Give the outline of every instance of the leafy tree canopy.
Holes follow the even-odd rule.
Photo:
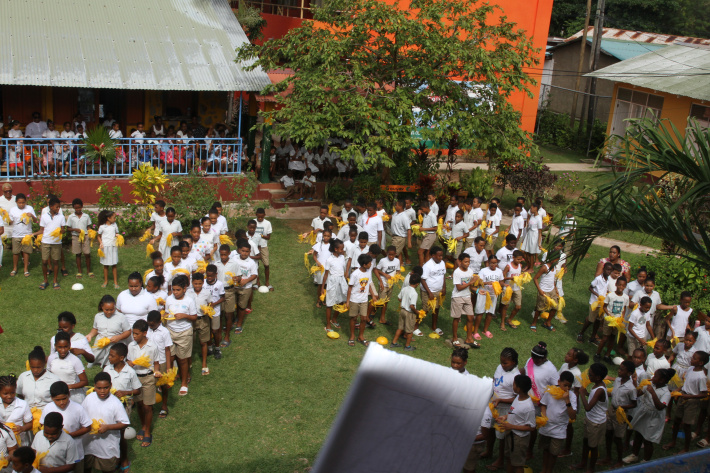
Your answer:
[[[293,70],[295,75],[280,83],[266,88],[263,93],[286,93],[276,110],[264,113],[266,121],[274,123],[275,131],[303,142],[309,147],[321,146],[328,137],[342,137],[351,143],[342,155],[355,159],[361,169],[380,164],[392,167],[395,154],[419,147],[421,141],[431,141],[443,149],[452,138],[462,147],[474,147],[498,156],[521,157],[527,155],[532,144],[527,134],[520,129],[520,115],[506,100],[515,91],[528,91],[534,82],[523,69],[536,63],[536,51],[525,34],[503,16],[498,8],[482,1],[438,0],[413,0],[407,5],[389,5],[379,0],[329,0],[314,11],[315,21],[306,21],[280,39],[271,39],[260,45],[245,45],[238,50],[238,61],[256,58],[255,65],[267,70],[286,68]]]
[[[606,0],[605,26],[620,29],[705,38],[710,34],[710,0]],[[553,7],[550,29],[550,35],[566,37],[570,36],[583,28],[586,9],[586,0],[555,0]],[[597,2],[593,1],[592,16]]]

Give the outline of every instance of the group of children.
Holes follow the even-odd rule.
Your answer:
[[[283,137],[278,146],[270,148],[270,174],[273,179],[278,175],[282,176],[281,182],[287,187],[283,177],[288,176],[301,185],[308,171],[310,171],[309,177],[315,179],[316,174],[321,179],[336,177],[350,178],[356,168],[352,160],[343,157],[338,149],[342,150],[348,147],[348,142],[338,138],[333,138],[325,140],[322,146],[315,148],[308,148]]]
[[[493,394],[464,466],[464,473],[473,473],[481,458],[496,458],[487,468],[494,471],[505,467],[510,472],[523,472],[526,464],[533,456],[536,441],[542,453],[542,473],[553,473],[558,458],[573,456],[572,443],[575,422],[584,410],[582,451],[579,462],[569,467],[573,470],[594,471],[595,467],[605,465],[616,467],[652,459],[655,445],[660,443],[664,432],[667,411],[677,401],[675,420],[672,425],[672,440],[663,449],[675,448],[675,439],[682,424],[685,431],[685,445],[681,453],[689,451],[691,439],[699,436],[710,405],[706,365],[709,357],[707,352],[695,350],[690,358],[690,366],[683,372],[671,367],[665,357],[670,343],[663,338],[657,342],[651,355],[647,357],[646,350],[637,347],[631,359],[622,362],[615,377],[609,375],[609,367],[597,361],[582,372],[582,367],[589,362],[589,357],[582,349],[572,348],[566,354],[562,365],[558,370],[548,359],[547,345],[542,341],[531,350],[531,355],[523,367],[519,366],[518,353],[511,347],[504,348],[500,355],[500,363],[493,376]],[[465,375],[468,353],[464,348],[455,348],[451,357],[451,367]],[[698,446],[707,447],[710,441],[707,437],[698,442]],[[605,457],[599,460],[600,446],[605,446]],[[496,439],[500,443],[497,453],[494,448]],[[697,424],[697,433],[691,429]],[[692,331],[686,337],[693,338]]]
[[[230,335],[242,333],[247,315],[250,311],[254,286],[264,279],[266,291],[270,290],[268,242],[273,231],[262,208],[257,209],[256,218],[248,221],[247,230],[235,230],[236,246],[227,235],[227,221],[218,202],[204,217],[194,221],[185,235],[173,209],[158,201],[145,235],[152,265],[143,275],[135,271],[128,276],[128,288],[116,298],[108,294],[101,298],[91,331],[85,335],[74,332],[77,321],[73,313],[63,312],[58,316],[58,332],[50,341],[49,357],[40,345],[28,355],[27,370],[18,377],[12,375],[0,377],[0,422],[0,472],[5,473],[2,461],[32,464],[41,471],[126,471],[130,466],[124,434],[132,408],[137,411],[141,427],[136,436],[142,447],[150,447],[153,439],[152,429],[154,405],[160,404],[159,418],[168,417],[168,395],[173,383],[179,383],[179,396],[188,395],[192,372],[194,343],[202,365],[201,374],[208,377],[207,357],[222,358],[222,350],[231,344]],[[100,215],[99,239],[102,264],[115,267],[118,262],[114,213],[104,211]],[[54,228],[42,216],[39,234],[57,229],[78,230],[74,225],[66,225],[55,201],[50,198],[48,220],[56,219]],[[93,387],[87,390],[89,382],[83,363],[103,369],[93,379]],[[53,262],[55,278],[59,256],[48,251],[48,260]],[[18,204],[23,213],[30,211],[19,195]]]

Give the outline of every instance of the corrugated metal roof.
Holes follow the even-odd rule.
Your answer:
[[[2,0],[0,19],[0,84],[72,87],[156,90],[249,91],[259,91],[270,83],[268,76],[260,69],[248,72],[243,69],[244,64],[235,63],[235,48],[249,41],[226,0],[59,0]]]
[[[602,28],[602,39],[613,39],[630,41],[634,41],[640,43],[670,45],[677,43],[710,45],[710,39],[663,34],[610,28]],[[576,33],[565,40],[567,42],[575,41],[582,36],[584,30],[581,30]],[[589,37],[593,37],[594,27],[589,27],[587,34]]]
[[[628,59],[657,50],[667,46],[660,44],[649,44],[630,41],[602,39],[601,42],[601,51],[622,61]],[[591,45],[593,39],[588,37],[587,42]]]
[[[617,82],[621,82],[677,95],[685,96],[701,100],[710,100],[710,48],[698,46],[673,45],[629,59],[587,74],[586,77],[595,77]]]

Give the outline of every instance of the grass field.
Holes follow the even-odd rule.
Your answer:
[[[211,376],[201,377],[198,364],[195,368],[189,396],[178,399],[176,388],[170,396],[170,417],[155,420],[153,446],[141,449],[136,441],[128,442],[134,472],[303,472],[311,465],[329,429],[364,352],[363,346],[347,347],[347,336],[334,341],[324,336],[324,310],[315,308],[315,290],[303,266],[303,253],[308,248],[296,242],[295,227],[304,223],[273,219],[274,234],[270,244],[274,293],[254,295],[253,314],[247,317],[244,334],[233,337],[233,345],[226,349],[222,360],[209,359]],[[74,276],[63,278],[61,291],[37,289],[41,279],[38,255],[32,256],[31,277],[7,277],[11,269],[9,252],[5,251],[0,298],[0,323],[6,332],[0,336],[0,364],[3,373],[23,371],[27,354],[37,344],[49,349],[49,339],[56,330],[56,315],[65,309],[74,312],[79,322],[77,331],[85,334],[90,330],[99,299],[107,292],[116,296],[120,291],[100,289],[101,278],[84,279],[85,291],[71,292]],[[568,348],[576,345],[575,336],[587,311],[588,286],[599,258],[608,254],[605,248],[596,247],[580,267],[576,279],[570,273],[564,280],[568,324],[555,323],[557,333],[541,330],[535,334],[528,329],[535,291],[529,287],[524,292],[524,305],[519,317],[522,323],[519,329],[500,332],[496,321],[492,324],[493,340],[483,339],[481,350],[472,351],[468,366],[469,371],[480,376],[492,376],[502,347],[511,346],[519,351],[521,365],[529,358],[529,351],[540,339],[548,342],[551,362],[559,367]],[[134,241],[119,251],[119,272],[122,289],[129,272],[142,271],[150,267],[143,246]],[[424,337],[415,339],[415,357],[448,366],[450,353],[442,341]],[[581,451],[581,421],[576,421],[575,457],[561,459],[556,466],[560,471],[576,459]],[[370,341],[381,335],[392,338],[394,327],[379,326],[366,334]],[[446,333],[450,333],[448,298],[439,322]],[[539,451],[530,465],[535,472],[542,468]],[[388,318],[396,325],[396,307],[389,305]],[[75,273],[73,257],[66,253],[70,275]],[[99,275],[101,270],[94,252],[95,272]],[[430,321],[426,319],[423,329],[428,336]],[[640,259],[629,256],[633,268]],[[584,350],[591,351],[593,346],[585,343]],[[666,453],[657,448],[656,456]]]
[[[544,163],[579,163],[583,159],[588,159],[585,155],[571,150],[560,148],[550,145],[538,144]]]

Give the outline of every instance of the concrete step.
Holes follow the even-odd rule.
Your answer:
[[[275,209],[282,209],[287,206],[291,208],[298,207],[312,207],[315,209],[313,215],[317,216],[319,208],[322,204],[320,200],[316,200],[310,201],[306,200],[302,201],[294,200],[288,200],[285,202],[281,201],[279,197],[279,199],[273,199],[271,202],[272,207]]]

